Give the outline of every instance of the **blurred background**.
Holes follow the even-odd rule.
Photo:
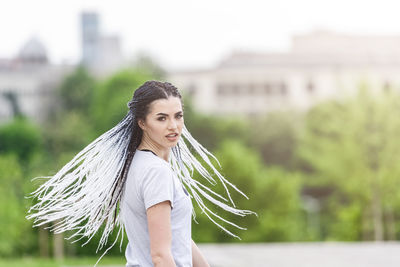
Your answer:
[[[163,1],[26,1],[16,0],[0,4],[0,187],[0,266],[92,266],[101,254],[95,253],[100,236],[84,246],[85,239],[72,244],[68,233],[54,235],[44,227],[32,228],[32,222],[25,219],[27,210],[35,200],[24,198],[40,185],[40,181],[31,181],[32,177],[53,175],[77,153],[98,136],[118,123],[128,111],[126,105],[139,85],[150,79],[169,81],[179,88],[184,97],[185,124],[194,137],[220,159],[222,173],[249,196],[249,200],[232,191],[232,196],[239,208],[257,211],[258,216],[236,217],[214,208],[220,215],[248,229],[244,231],[225,225],[242,239],[235,239],[220,230],[198,211],[192,234],[212,266],[329,266],[399,266],[400,212],[400,76],[400,27],[398,21],[398,5],[396,1],[254,1],[185,1],[181,0]],[[125,238],[121,251],[117,244],[99,264],[124,266]]]

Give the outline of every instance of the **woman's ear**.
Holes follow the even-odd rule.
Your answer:
[[[144,130],[145,127],[144,122],[141,118],[139,121],[138,119],[138,124],[141,129]]]

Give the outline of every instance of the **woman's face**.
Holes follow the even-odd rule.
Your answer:
[[[178,97],[169,96],[168,99],[159,99],[151,102],[147,116],[146,115],[145,121],[139,119],[139,125],[143,131],[143,138],[145,138],[154,145],[163,149],[174,147],[177,143],[180,137],[184,123],[181,101]],[[171,137],[172,133],[176,136]]]

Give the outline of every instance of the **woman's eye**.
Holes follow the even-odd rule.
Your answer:
[[[163,121],[167,118],[165,117],[159,117],[158,119],[159,121]],[[182,118],[183,116],[183,114],[180,114],[175,116],[178,118]]]

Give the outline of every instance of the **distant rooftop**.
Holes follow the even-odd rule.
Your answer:
[[[348,35],[325,31],[317,31],[312,33],[293,37],[292,42],[292,50],[286,53],[260,52],[234,52],[220,62],[218,68],[244,67],[312,67],[335,66],[339,67],[346,66],[362,67],[363,66],[400,66],[400,36],[360,35]]]
[[[38,38],[34,37],[24,44],[20,50],[18,57],[21,60],[34,63],[44,63],[48,61],[47,55],[47,51],[44,45]]]
[[[317,54],[350,54],[373,55],[389,56],[394,54],[398,56],[400,55],[400,35],[371,35],[351,34],[347,34],[324,30],[318,30],[307,34],[295,35],[292,39],[292,53]]]

